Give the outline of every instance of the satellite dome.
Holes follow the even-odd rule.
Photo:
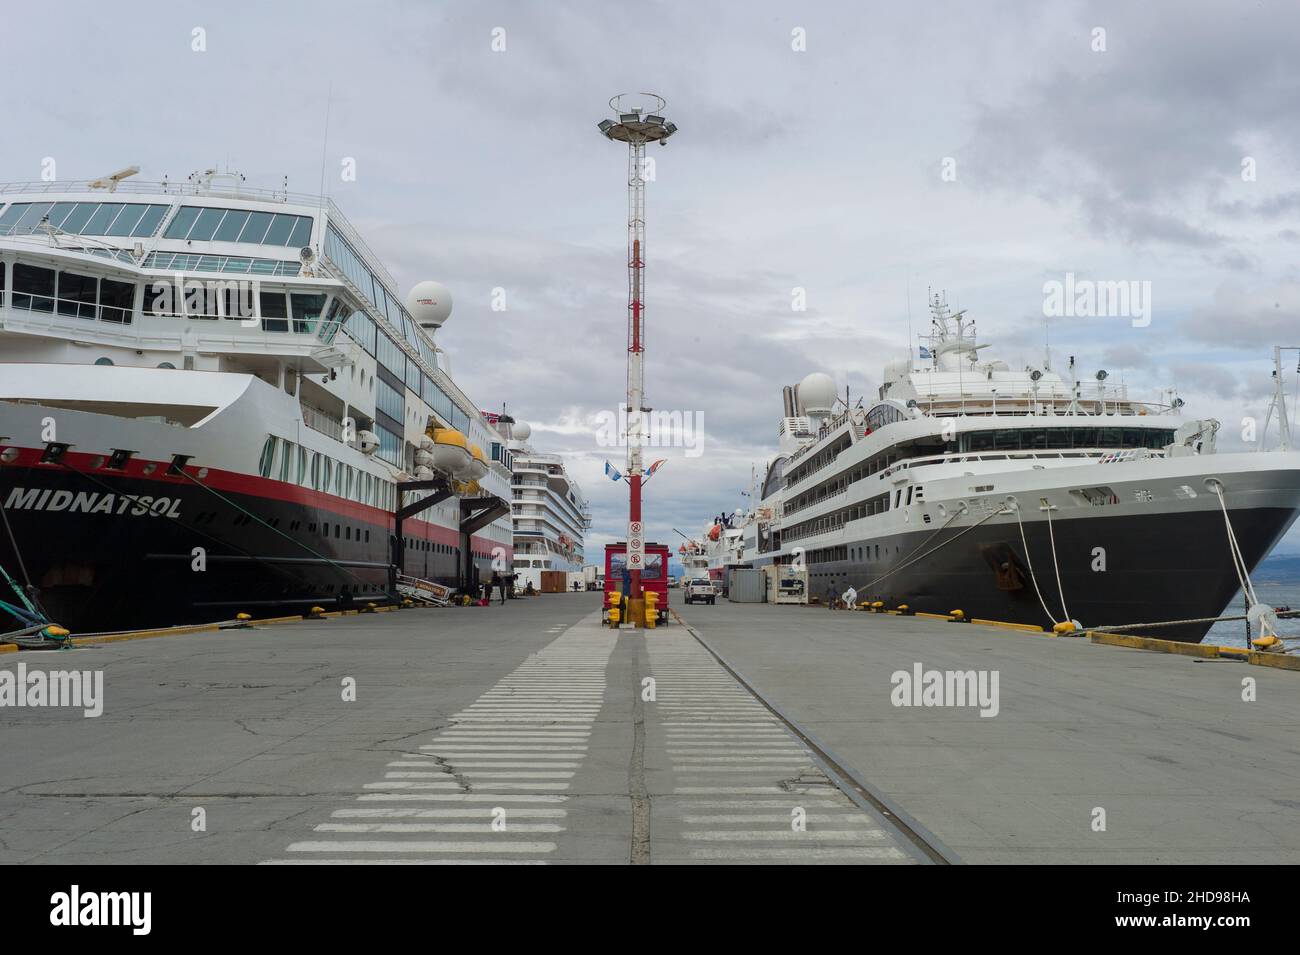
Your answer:
[[[526,422],[518,421],[512,426],[511,433],[513,439],[521,441],[525,441],[531,436],[531,426]]]
[[[435,330],[441,327],[450,315],[453,303],[451,293],[442,285],[435,281],[422,281],[412,288],[406,297],[406,308],[418,324],[425,329]]]
[[[814,372],[806,376],[798,386],[798,400],[803,413],[829,413],[836,398],[835,384],[829,375],[819,372]]]

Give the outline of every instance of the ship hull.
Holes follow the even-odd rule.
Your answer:
[[[942,613],[960,609],[969,617],[1050,627],[1055,620],[1075,619],[1088,628],[1216,617],[1237,610],[1227,607],[1240,588],[1230,554],[1223,516],[1218,510],[1089,518],[1054,522],[1051,532],[1041,519],[1024,525],[1027,554],[1016,522],[937,531],[926,530],[850,541],[844,550],[867,559],[809,562],[809,593],[823,597],[832,589],[837,596],[853,585],[860,600],[881,600],[890,608],[906,603],[913,611]],[[1299,511],[1288,507],[1255,507],[1231,511],[1232,525],[1248,568],[1253,570],[1294,522]],[[1132,629],[1126,632],[1185,642],[1201,642],[1212,623]],[[1053,534],[1060,575],[1059,589],[1053,562]]]
[[[317,604],[333,610],[381,600],[387,595],[392,524],[383,511],[269,480],[226,472],[209,472],[202,481],[166,473],[166,464],[158,464],[151,478],[88,468],[80,454],[75,465],[17,463],[0,466],[0,501],[19,552],[0,526],[0,563],[20,585],[30,579],[49,618],[77,633],[225,620],[242,611],[258,617],[302,612]],[[457,529],[410,519],[404,525],[403,573],[455,585],[458,579]],[[473,550],[490,552],[490,542],[474,537]],[[490,560],[474,558],[481,572],[490,573]],[[26,449],[24,459],[29,462],[40,450]]]

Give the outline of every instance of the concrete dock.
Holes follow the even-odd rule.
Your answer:
[[[677,606],[683,623],[648,631],[602,629],[596,594],[563,594],[512,601],[503,607],[402,611],[0,656],[0,670],[101,670],[104,678],[104,715],[91,719],[75,708],[0,708],[0,863],[571,863],[1300,862],[1300,674],[923,619],[761,605]],[[894,674],[922,669],[997,672],[997,713],[986,718],[973,706],[895,706]],[[1242,700],[1245,678],[1253,679],[1254,701]]]

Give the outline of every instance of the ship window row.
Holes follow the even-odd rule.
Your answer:
[[[879,453],[823,483],[800,494],[792,500],[785,503],[783,507],[783,514],[789,515],[818,504],[830,498],[846,492],[851,484],[889,468],[904,456],[899,448],[895,447]]]
[[[371,303],[390,325],[399,330],[406,341],[416,348],[423,358],[432,364],[434,360],[431,348],[418,332],[417,325],[396,296],[369,268],[362,257],[342,235],[330,224],[326,224],[325,255]],[[400,370],[395,370],[395,374],[401,374]]]
[[[313,217],[289,214],[198,206],[181,206],[164,232],[164,238],[197,241],[235,242],[285,247],[306,247],[310,241]]]
[[[1003,429],[965,432],[957,436],[957,440],[947,444],[945,450],[949,452],[966,452],[1085,448],[1118,449],[1138,448],[1161,449],[1173,443],[1174,433],[1173,429],[1117,427],[1062,427],[1055,428]]]
[[[343,326],[348,335],[397,378],[405,382],[414,394],[419,396],[442,420],[458,430],[468,433],[469,418],[440,387],[413,362],[408,362],[405,353],[388,335],[380,330],[372,318],[362,311],[352,313]],[[405,420],[401,415],[388,411],[397,420]],[[395,402],[392,410],[398,410]]]
[[[832,444],[818,452],[808,460],[802,462],[785,476],[785,486],[789,488],[810,475],[834,462],[838,455],[849,447],[851,440],[847,432]]]
[[[141,308],[144,316],[181,317],[196,320],[260,320],[263,331],[316,333],[324,340],[332,339],[333,331],[349,315],[349,307],[337,295],[332,301],[323,326],[321,320],[328,298],[324,293],[305,293],[263,290],[255,295],[251,283],[232,283],[213,290],[200,283],[187,283],[180,293],[173,282],[146,283]],[[136,284],[67,270],[57,271],[20,262],[12,266],[12,308],[125,324],[132,323],[135,308]],[[0,290],[4,289],[8,269],[0,263]]]
[[[819,548],[804,552],[801,557],[808,564],[819,564],[834,561],[841,561],[849,559],[849,551],[845,544],[831,547]],[[784,565],[793,564],[797,555],[793,554],[779,556],[777,563]]]
[[[337,461],[322,452],[315,451],[276,436],[268,436],[264,443],[259,462],[259,474],[264,478],[275,478],[282,482],[305,487],[390,511],[396,508],[396,485],[358,468]]]
[[[166,204],[93,202],[57,202],[13,203],[0,216],[0,234],[7,235],[29,234],[43,224],[68,234],[128,237],[153,237],[170,206]]]
[[[145,257],[141,267],[172,271],[200,272],[204,271],[241,274],[280,276],[299,276],[302,263],[295,261],[219,255],[164,252],[154,252]]]
[[[458,430],[468,433],[469,418],[443,390],[413,362],[408,361],[406,352],[380,328],[370,316],[358,311],[344,328],[348,334],[399,380],[404,381],[414,394],[418,395],[445,421]],[[415,322],[389,289],[372,272],[352,246],[330,223],[325,229],[325,256],[393,327],[400,330],[404,338],[430,366],[436,366],[436,357],[432,347],[419,333]]]
[[[60,272],[16,262],[13,267],[12,308],[71,316],[91,320],[99,319],[120,324],[130,323],[134,308],[135,284],[65,271]],[[2,270],[0,270],[0,288],[4,287]]]
[[[788,542],[842,528],[847,523],[886,512],[890,509],[890,494],[886,492],[851,506],[791,526],[783,531],[783,541]],[[909,488],[907,504],[912,503],[912,494]],[[900,500],[895,499],[894,507],[900,506]]]
[[[377,423],[375,430],[379,445],[376,455],[394,466],[400,466],[402,462],[403,441],[401,436]]]
[[[421,538],[403,538],[406,549],[459,557],[461,548]]]

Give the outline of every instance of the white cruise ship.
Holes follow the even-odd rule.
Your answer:
[[[765,553],[756,543],[743,554],[746,564],[801,561],[808,568],[810,592],[818,597],[855,588],[859,598],[940,614],[961,608],[968,616],[1053,627],[1068,621],[1092,627],[1195,620],[1199,622],[1134,631],[1171,639],[1198,642],[1227,604],[1300,513],[1300,454],[1289,450],[1284,396],[1279,392],[1283,437],[1280,450],[1216,453],[1217,421],[1184,418],[1181,398],[1152,404],[1135,400],[1101,370],[1081,382],[1073,357],[1064,375],[1045,364],[1021,369],[983,357],[972,322],[935,295],[927,359],[890,362],[875,403],[847,407],[829,376],[815,373],[787,392],[779,458],[770,466],[758,509],[780,510],[764,539],[776,545]]]
[[[134,167],[103,180],[0,185],[0,501],[7,526],[0,535],[0,565],[27,588],[49,618],[76,630],[173,623],[373,599],[395,591],[401,574],[466,588],[512,554],[508,464],[484,453],[494,434],[440,362],[434,335],[450,312],[450,295],[434,282],[422,283],[402,297],[393,278],[333,203],[326,197],[247,188],[239,176],[206,171],[183,182],[137,183]]]
[[[589,505],[580,487],[568,471],[560,454],[538,452],[528,443],[532,427],[505,414],[487,416],[509,449],[512,470],[511,487],[511,514],[513,526],[515,589],[523,592],[530,582],[535,590],[542,592],[573,589],[570,574],[581,574],[585,563],[584,538],[590,523]]]

